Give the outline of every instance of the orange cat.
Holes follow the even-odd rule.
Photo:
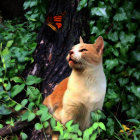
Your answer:
[[[90,123],[90,113],[98,109],[102,109],[103,104],[106,91],[106,80],[102,64],[102,55],[104,46],[104,42],[102,36],[98,37],[95,43],[93,44],[85,44],[80,36],[80,43],[74,46],[67,56],[67,60],[69,64],[69,65],[72,69],[72,73],[69,77],[65,79],[57,86],[52,94],[45,98],[43,104],[47,106],[55,118],[60,121],[64,124],[68,121],[70,120],[74,120],[74,122],[79,123],[81,129],[83,130],[88,127],[89,127]]]

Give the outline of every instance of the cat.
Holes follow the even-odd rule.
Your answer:
[[[70,50],[68,55],[66,59],[67,59],[69,65],[72,69],[71,75],[58,84],[51,95],[50,95],[44,99],[43,104],[47,106],[49,109],[50,113],[52,113],[54,117],[62,123],[65,124],[68,120],[73,120],[74,122],[79,124],[81,130],[83,130],[89,127],[90,125],[90,114],[91,112],[102,108],[105,96],[106,90],[106,78],[103,69],[102,58],[104,46],[104,41],[103,39],[100,35],[96,40],[94,44],[88,44],[84,43],[82,38],[80,36],[80,43],[76,45]]]

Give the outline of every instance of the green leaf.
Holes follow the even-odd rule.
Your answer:
[[[81,0],[79,3],[78,7],[77,8],[78,12],[79,11],[83,8],[87,6],[87,0]]]
[[[43,123],[44,128],[46,128],[50,125],[49,124],[47,121]]]
[[[4,83],[4,86],[7,91],[11,89],[11,84],[8,80],[8,84]]]
[[[36,123],[35,126],[36,131],[37,130],[41,130],[43,127],[43,125],[39,123]]]
[[[27,98],[26,100],[25,98],[24,101],[23,99],[21,103],[22,107],[26,107],[25,106],[28,102]]]
[[[118,79],[120,86],[125,86],[129,81],[129,79],[127,78],[120,78]]]
[[[14,83],[24,83],[24,81],[19,77],[14,77],[9,80],[16,82]]]
[[[114,21],[122,21],[127,20],[127,18],[126,13],[122,12],[124,13],[119,13],[115,14],[114,18],[113,16]]]
[[[75,124],[71,126],[71,132],[78,133],[79,129],[79,124]]]
[[[115,67],[118,66],[119,62],[118,63],[118,59],[114,59],[110,60],[109,59],[105,61],[106,68],[109,70],[111,70]]]
[[[108,39],[111,39],[109,40],[116,42],[114,41],[118,41],[119,37],[118,39],[118,34],[115,30],[115,32],[111,33],[113,32],[109,32],[108,35]]]
[[[90,140],[96,140],[97,134],[99,133],[95,132],[94,132],[91,137]]]
[[[86,129],[83,133],[83,140],[88,140],[89,138],[89,129]]]
[[[136,36],[133,34],[126,34],[125,32],[121,31],[120,34],[120,39],[122,44],[126,45],[128,43],[134,43]]]
[[[13,118],[9,118],[6,120],[6,124],[8,124],[12,126],[14,126],[14,119]]]
[[[93,130],[96,130],[98,127],[99,125],[96,121],[92,126]]]
[[[22,140],[25,140],[29,137],[23,132],[20,133]]]
[[[0,105],[0,115],[7,115],[11,114],[11,110],[10,110],[3,104],[4,105]]]
[[[132,51],[131,54],[131,60],[132,58],[135,62],[136,59],[136,61],[140,61],[140,51]]]
[[[28,76],[26,80],[26,85],[31,85],[40,83],[42,81],[41,78],[35,77],[37,76],[29,75]]]
[[[130,120],[126,120],[129,122],[140,125],[140,121],[136,119],[128,119]]]
[[[99,126],[102,130],[106,131],[105,125],[101,122],[99,122]]]
[[[35,114],[32,112],[30,112],[28,118],[29,123],[31,121],[35,118]]]
[[[63,136],[63,125],[59,122],[57,120],[57,124],[54,128],[54,131],[59,131],[61,136]]]
[[[37,100],[39,95],[40,95],[40,91],[36,88],[32,86],[27,86],[27,90],[26,94],[29,95],[29,100],[32,101]]]
[[[65,125],[67,127],[65,128],[70,128],[73,122],[73,120],[68,121]]]
[[[106,123],[107,129],[107,133],[111,136],[113,136],[114,132],[114,122],[112,118],[107,118],[107,125]]]
[[[82,132],[79,128],[78,132],[78,136],[82,136]]]
[[[95,15],[100,16],[107,17],[106,8],[93,7],[95,8],[91,8],[91,15],[94,16]]]
[[[6,47],[11,47],[14,41],[15,40],[9,40],[7,43]]]
[[[30,6],[30,8],[37,5],[38,3],[38,1],[31,1]]]
[[[4,125],[0,124],[0,129],[4,127],[2,126]]]
[[[29,110],[33,110],[32,109],[35,105],[35,103],[31,102],[32,103],[29,103],[28,108]]]
[[[134,93],[136,97],[140,98],[140,86],[135,86],[133,83],[131,87],[131,92],[133,92]]]
[[[11,97],[13,98],[14,97],[24,89],[25,85],[26,84],[22,84],[20,85],[16,85],[12,88],[11,93]]]
[[[56,122],[54,118],[51,118],[50,123],[52,128],[54,129],[55,125],[56,127]]]
[[[25,9],[29,8],[31,1],[25,1],[23,5],[24,9],[27,10]]]
[[[22,109],[22,105],[18,104],[15,106],[15,110],[18,111]]]
[[[31,112],[27,111],[21,116],[22,121],[24,121],[28,119],[30,113]]]
[[[43,112],[41,116],[40,120],[43,121],[49,120],[52,116],[48,113],[47,112]]]

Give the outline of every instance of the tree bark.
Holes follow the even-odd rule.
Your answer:
[[[47,16],[49,15],[53,16],[58,15],[64,12],[66,13],[63,18],[62,27],[62,28],[57,31],[53,31],[50,27],[46,25],[46,20],[45,22],[39,33],[37,42],[38,42],[37,48],[36,49],[34,53],[34,63],[26,70],[25,75],[32,74],[43,78],[43,81],[41,85],[41,92],[42,92],[44,96],[48,96],[52,91],[55,85],[65,78],[70,75],[71,70],[68,65],[66,61],[66,57],[69,51],[72,47],[73,45],[78,43],[79,42],[79,38],[82,30],[83,24],[87,23],[82,21],[81,23],[81,16],[83,16],[83,20],[85,18],[83,14],[77,13],[76,9],[78,4],[78,0],[70,0],[72,1],[66,0],[51,0]]]

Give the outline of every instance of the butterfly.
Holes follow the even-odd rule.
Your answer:
[[[65,14],[65,12],[59,14],[58,15],[52,16],[47,16],[46,21],[46,23],[52,30],[57,31],[61,28],[62,28],[62,21]]]

